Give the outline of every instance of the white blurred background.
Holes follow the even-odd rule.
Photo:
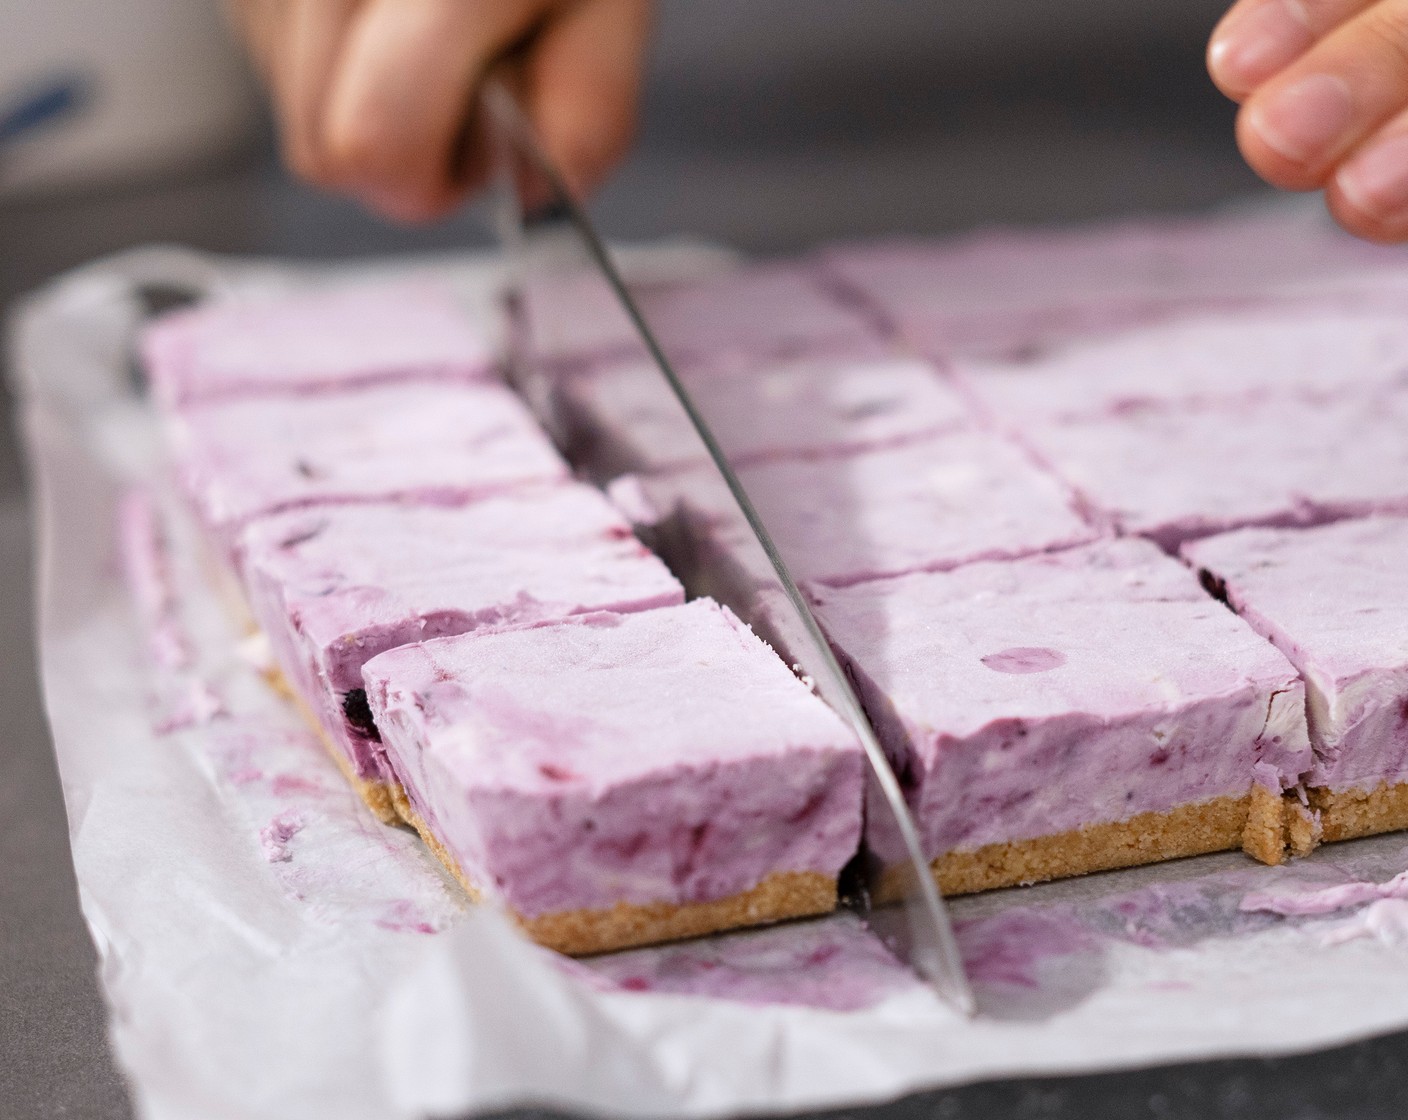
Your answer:
[[[173,170],[234,151],[254,137],[259,121],[259,107],[242,61],[212,0],[0,0],[0,116],[25,117],[0,147],[0,196],[105,183]]]

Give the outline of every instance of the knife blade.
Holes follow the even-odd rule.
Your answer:
[[[710,592],[787,654],[795,670],[853,728],[868,761],[865,843],[857,864],[860,882],[850,899],[877,935],[948,1004],[966,1016],[976,1009],[947,911],[924,856],[904,792],[860,701],[770,535],[728,461],[714,433],[628,287],[607,246],[537,140],[514,95],[496,79],[485,86],[484,109],[499,168],[494,213],[511,271],[511,374],[519,391],[571,458],[571,422],[563,413],[560,381],[573,371],[553,358],[589,320],[596,341],[623,343],[643,361],[650,377],[638,391],[654,394],[649,410],[657,415],[675,409],[681,423],[670,426],[678,439],[697,440],[699,454],[682,456],[702,465],[688,471],[662,472],[651,484],[653,504],[671,511],[657,525],[659,547],[693,593]],[[734,578],[721,578],[716,564],[700,557],[685,509],[691,505],[710,509],[711,531],[732,541]],[[527,178],[537,195],[548,200],[535,221],[526,220],[519,203]],[[690,489],[710,488],[707,500],[690,503]]]

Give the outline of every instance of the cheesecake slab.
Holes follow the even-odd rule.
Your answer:
[[[1321,807],[1325,836],[1334,839],[1408,826],[1408,598],[1408,518],[1373,517],[1303,530],[1252,529],[1215,537],[1185,545],[1184,555],[1257,631],[1265,636],[1297,666],[1307,685],[1315,764],[1307,776],[1313,803]]]
[[[1240,846],[1255,786],[1277,798],[1312,765],[1300,677],[1283,655],[1203,590],[1191,572],[1147,542],[1124,539],[1003,563],[984,563],[836,589],[814,589],[819,619],[848,668],[911,799],[926,856],[947,890],[974,890]]]
[[[706,598],[681,606],[630,614],[598,613],[532,629],[438,639],[381,654],[363,668],[367,694],[388,755],[404,785],[407,815],[471,891],[503,905],[537,940],[566,952],[589,953],[827,911],[835,905],[835,877],[857,849],[861,829],[862,754],[849,729],[729,612]]]
[[[275,393],[303,393],[409,379],[483,380],[497,376],[497,360],[486,335],[444,288],[426,281],[358,285],[295,295],[215,301],[168,314],[147,327],[139,341],[142,359],[154,396],[168,408],[195,401]]]
[[[527,484],[566,479],[567,468],[525,406],[505,387],[495,384],[399,383],[296,396],[272,396],[204,403],[183,408],[172,424],[176,475],[208,534],[233,563],[235,536],[254,517],[315,504],[396,500],[432,504],[454,503]]]
[[[344,757],[360,782],[395,784],[366,705],[361,666],[382,651],[439,636],[536,625],[599,610],[623,613],[683,603],[683,589],[660,561],[635,539],[626,523],[599,492],[584,484],[565,483],[448,507],[381,503],[321,506],[258,519],[240,537],[241,564],[253,614],[271,642],[282,672],[331,744]]]

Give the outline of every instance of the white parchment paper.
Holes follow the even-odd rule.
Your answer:
[[[218,292],[261,291],[325,281],[331,274],[152,249],[73,273],[40,294],[18,315],[12,335],[38,510],[42,676],[67,806],[83,911],[98,947],[117,1054],[145,1118],[413,1118],[535,1102],[616,1114],[683,1116],[797,1110],[885,1099],[913,1090],[996,1076],[1087,1071],[1206,1057],[1294,1052],[1408,1026],[1408,951],[1376,926],[1347,936],[1344,916],[1290,919],[1239,909],[1250,890],[1387,878],[1408,866],[1408,838],[1393,836],[1326,849],[1289,869],[1263,869],[1231,854],[957,901],[952,905],[983,1013],[971,1023],[956,1019],[847,916],[574,964],[528,944],[494,913],[469,906],[410,832],[380,826],[369,816],[285,701],[268,688],[163,481],[155,426],[129,375],[131,335],[140,314],[133,283],[185,281]],[[461,259],[377,267],[435,270],[457,284],[472,312],[488,316],[497,273],[489,260]],[[115,515],[124,501],[152,512],[150,539],[119,547]],[[136,606],[123,573],[136,562],[170,586]],[[640,256],[644,266],[687,267],[689,251]]]

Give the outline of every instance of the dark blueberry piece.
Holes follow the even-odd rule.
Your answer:
[[[1198,575],[1199,581],[1203,588],[1214,598],[1225,605],[1230,606],[1226,581],[1207,569],[1199,569]]]
[[[376,742],[381,742],[381,736],[375,724],[370,708],[365,689],[351,689],[343,695],[342,706],[345,718],[351,727],[364,738]]]

